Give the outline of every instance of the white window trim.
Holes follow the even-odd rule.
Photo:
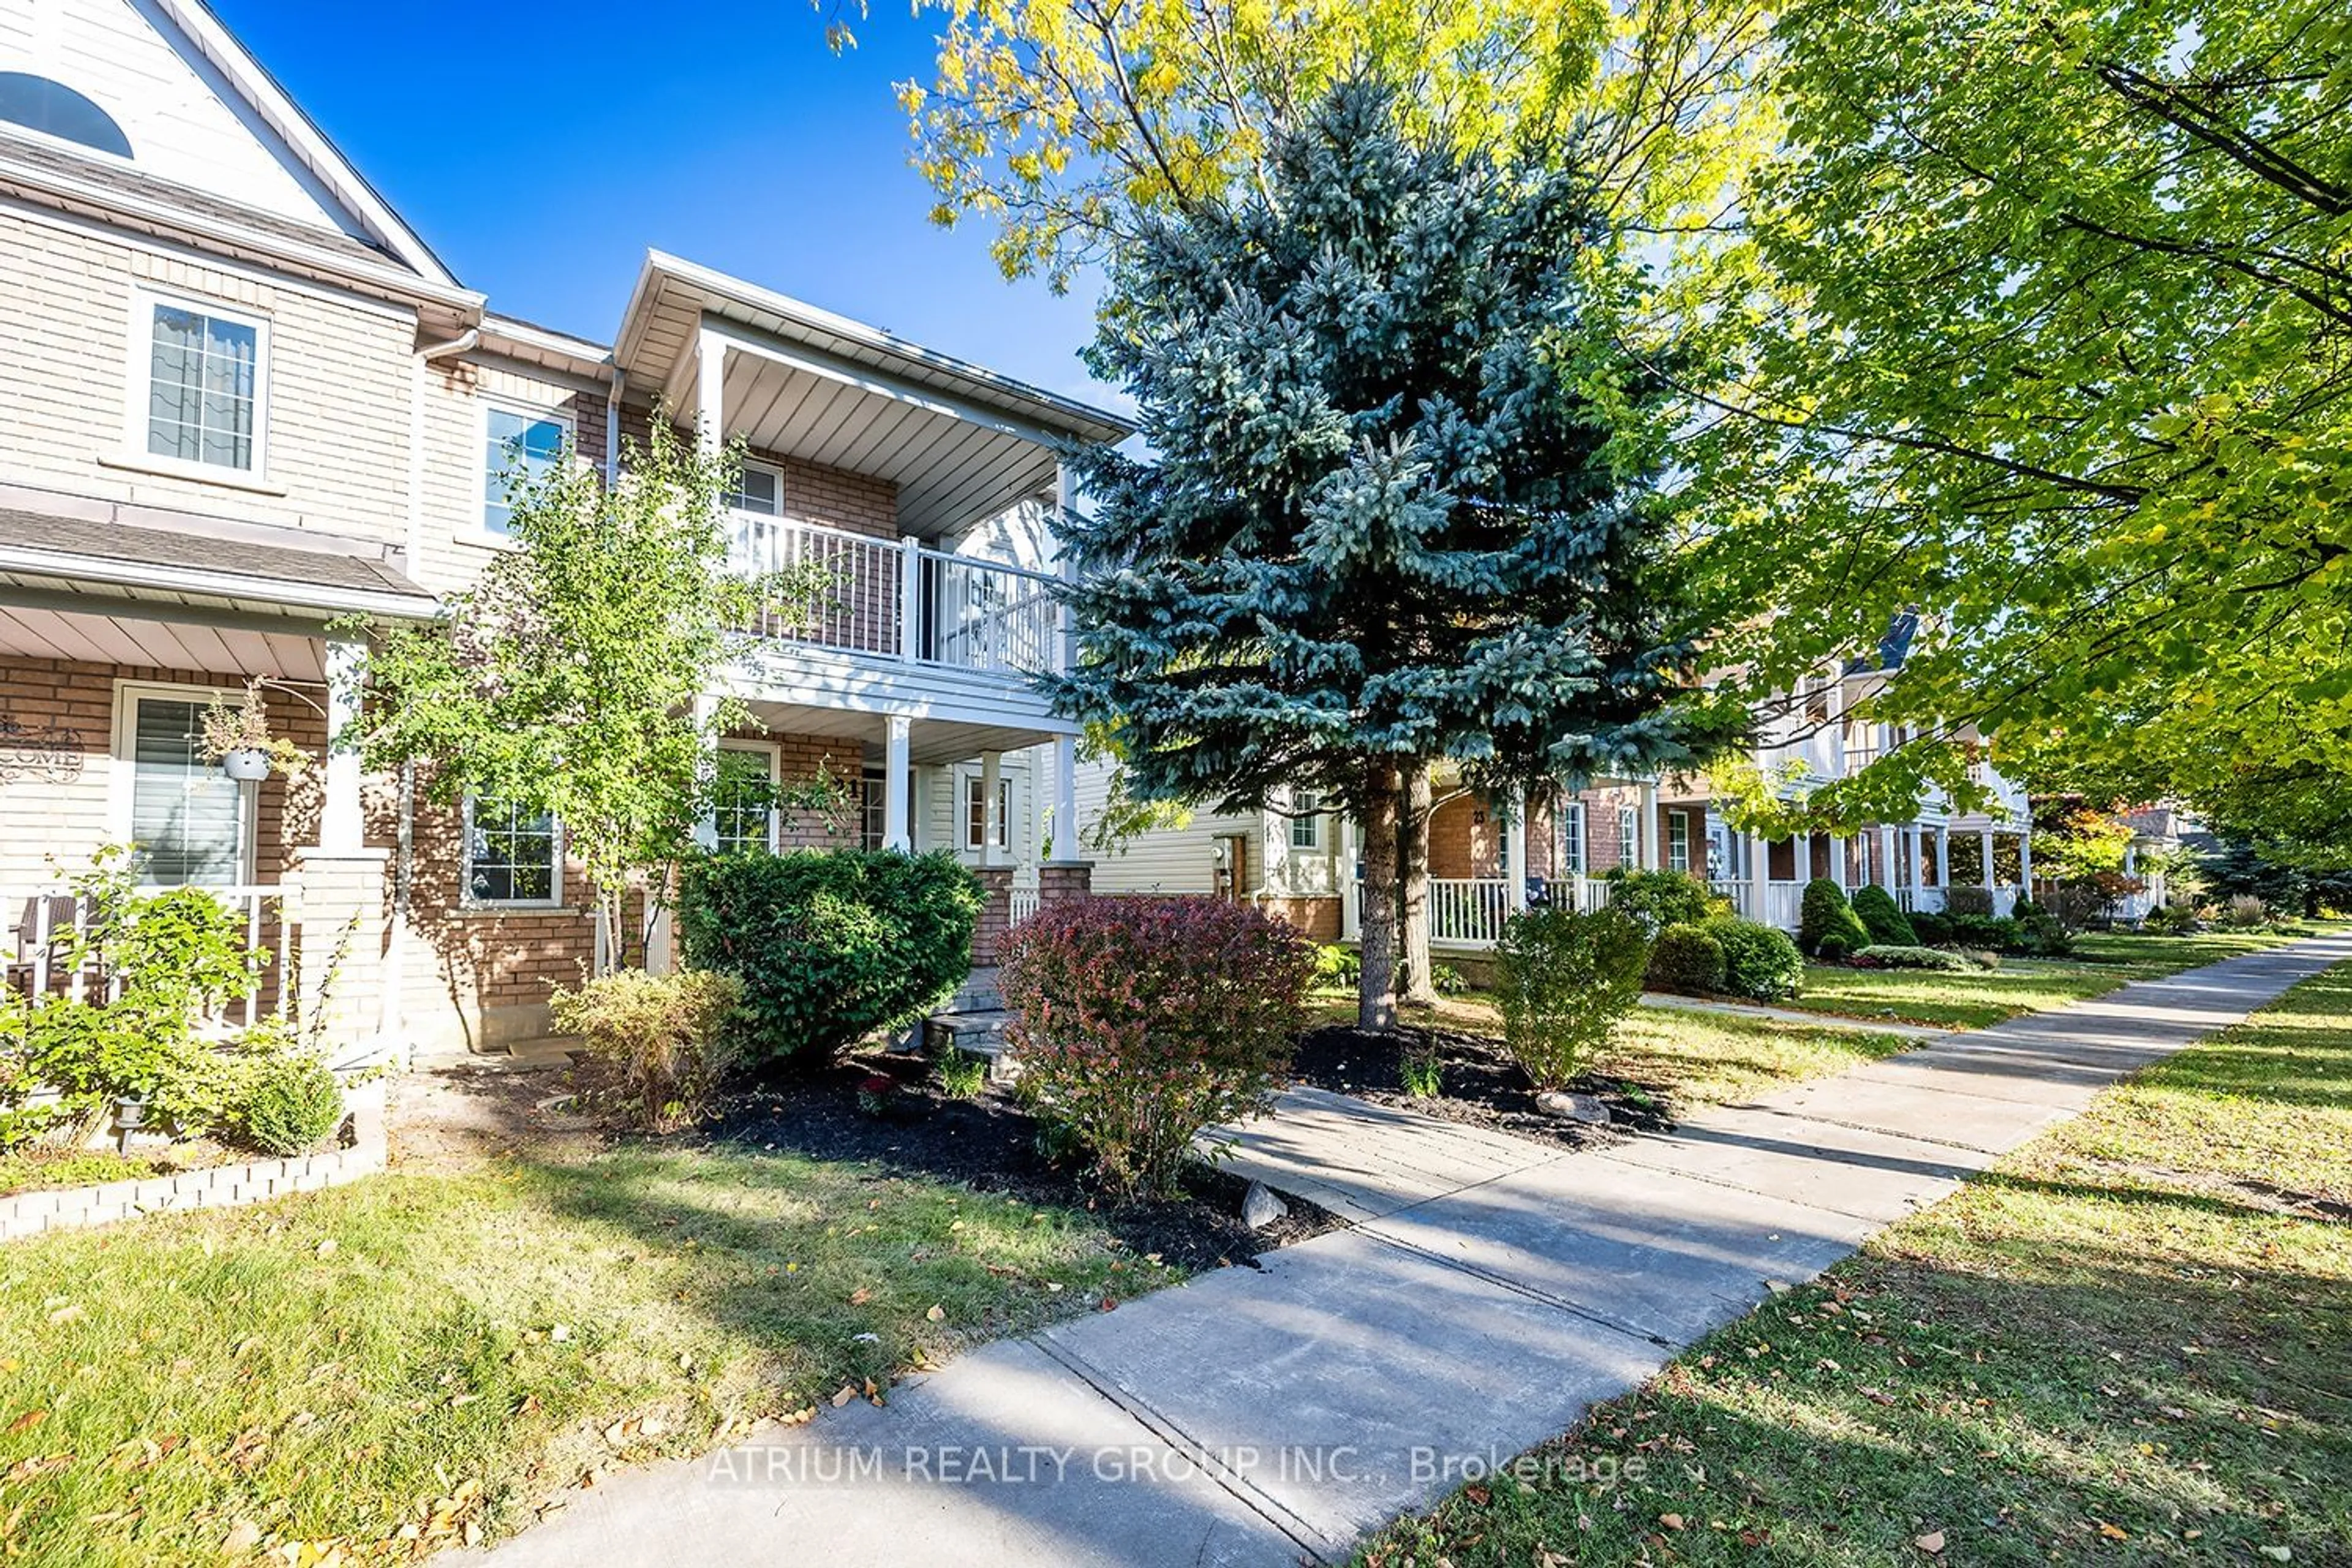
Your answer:
[[[531,421],[549,420],[560,425],[564,433],[564,457],[568,459],[577,453],[578,427],[574,415],[557,407],[504,396],[484,396],[478,398],[473,450],[477,470],[470,525],[458,535],[469,542],[485,543],[502,548],[514,548],[518,543],[511,535],[495,532],[488,526],[487,514],[490,502],[490,472],[488,462],[488,426],[492,411],[505,412]]]
[[[562,910],[567,858],[564,829],[561,819],[551,816],[552,869],[549,896],[536,900],[477,898],[472,889],[472,831],[476,797],[469,792],[462,802],[459,868],[460,875],[459,900],[462,907],[474,910]]]
[[[725,739],[717,743],[717,751],[764,754],[767,763],[767,779],[772,787],[781,784],[782,748],[778,742],[751,740]],[[770,853],[779,852],[781,840],[781,813],[772,805],[767,814],[766,832],[767,848]],[[717,820],[714,813],[711,823],[713,843],[717,838]]]
[[[982,841],[972,838],[971,816],[971,794],[984,784],[984,773],[975,767],[959,770],[955,796],[957,818],[956,837],[963,853],[976,854],[982,848]],[[993,847],[1001,850],[1011,850],[1015,843],[1012,824],[1014,797],[1011,773],[1001,771],[998,778],[1001,815],[996,826],[1002,840]]]
[[[120,844],[132,841],[136,755],[136,704],[144,699],[205,703],[216,700],[232,703],[242,700],[242,689],[191,685],[117,679],[114,683],[108,790],[108,817],[110,841]],[[259,789],[240,789],[245,817],[236,886],[254,886],[257,878]]]
[[[733,505],[734,495],[730,495],[730,510],[751,516],[780,521],[785,517],[784,469],[779,465],[746,458],[736,466],[743,473],[757,471],[772,476],[775,481],[777,510],[773,512],[761,512]],[[736,489],[740,489],[740,481]]]
[[[1560,813],[1560,869],[1565,875],[1585,875],[1589,861],[1589,832],[1588,815],[1581,801],[1564,802]]]
[[[131,288],[128,322],[123,438],[115,461],[123,467],[199,481],[271,492],[269,448],[273,342],[269,317],[231,303],[137,283]],[[159,305],[184,309],[235,324],[251,327],[256,332],[256,377],[251,467],[239,468],[154,454],[146,449],[152,380],[153,314]]]
[[[1315,800],[1317,808],[1310,814],[1285,816],[1286,830],[1283,837],[1283,847],[1289,851],[1319,856],[1326,851],[1326,822],[1328,815],[1321,807],[1320,798],[1312,792],[1293,792],[1289,803],[1295,810],[1301,796]],[[1302,826],[1309,835],[1307,841],[1301,843],[1297,836]]]

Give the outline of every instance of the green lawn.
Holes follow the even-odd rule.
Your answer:
[[[1958,974],[1913,970],[1865,970],[1837,966],[1808,965],[1803,994],[1787,1006],[1866,1019],[1976,1027],[2103,994],[2133,981],[2158,977],[2296,939],[2307,931],[2247,933],[2209,933],[2187,938],[2092,933],[2080,938],[2075,954],[2065,960],[2005,959],[1996,971]]]
[[[1744,1099],[1776,1084],[1832,1074],[1898,1052],[1912,1043],[1898,1036],[1759,1017],[1639,1006],[1592,1065],[1592,1071],[1641,1085],[1674,1110]],[[1443,1000],[1432,1014],[1408,1013],[1407,1024],[1426,1021],[1439,1027],[1500,1037],[1500,1021],[1490,1001],[1475,993]],[[1318,1016],[1325,1021],[1352,1024],[1356,1016],[1354,996],[1324,992],[1315,998]]]
[[[2299,986],[2269,1011],[2102,1097],[2086,1115],[2030,1145],[1948,1200],[1888,1230],[1818,1285],[1791,1291],[1684,1354],[1647,1388],[1608,1405],[1538,1455],[1557,1479],[1528,1487],[1505,1479],[1465,1490],[1379,1537],[1361,1556],[1376,1565],[1748,1563],[2347,1563],[2352,1555],[2352,964]]]
[[[608,1463],[698,1449],[763,1417],[786,1416],[951,1350],[1166,1281],[1175,1271],[1120,1254],[1097,1219],[850,1165],[722,1151],[636,1149],[528,1163],[501,1161],[458,1174],[391,1174],[324,1194],[242,1211],[166,1217],[0,1247],[0,1557],[54,1564],[247,1561],[302,1542],[362,1558],[393,1558],[521,1524],[550,1494]]]

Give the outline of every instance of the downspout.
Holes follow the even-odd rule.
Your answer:
[[[391,915],[382,967],[381,1037],[388,1041],[400,1032],[404,1016],[405,953],[414,876],[415,767],[412,761],[400,767],[396,806],[396,842]],[[480,329],[475,326],[446,341],[425,345],[413,354],[409,444],[406,569],[412,574],[421,568],[425,528],[425,500],[427,369],[431,362],[471,350],[480,342]]]

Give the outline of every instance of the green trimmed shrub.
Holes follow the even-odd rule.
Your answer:
[[[317,1147],[336,1131],[343,1121],[344,1106],[340,1083],[322,1059],[305,1053],[290,1053],[264,1058],[254,1064],[249,1088],[238,1117],[245,1142],[267,1153],[282,1156],[299,1155]]]
[[[2074,938],[2050,908],[2021,897],[2016,902],[2009,918],[2016,928],[2016,945],[2009,951],[2033,956],[2063,956],[2073,952]]]
[[[1946,889],[1946,915],[1952,917],[1994,918],[1994,900],[1991,891],[1973,882],[1954,884]]]
[[[1729,902],[1714,892],[1702,879],[1685,872],[1667,870],[1628,870],[1621,867],[1606,873],[1609,904],[1633,918],[1652,939],[1669,925],[1698,923],[1730,908]]]
[[[1888,968],[1931,970],[1950,973],[1972,973],[1981,967],[1963,953],[1908,944],[1887,944],[1866,947],[1853,954],[1856,960]]]
[[[1947,915],[1937,911],[1913,911],[1908,918],[1919,945],[1934,947],[1944,945],[1953,941],[1950,921]]]
[[[1920,946],[1922,942],[1914,926],[1888,890],[1874,883],[1855,890],[1851,901],[1851,909],[1864,925],[1873,945]]]
[[[2153,907],[2142,920],[2141,930],[2153,934],[2187,935],[2198,931],[2203,926],[2193,907],[2184,903],[2168,903]]]
[[[1670,993],[1695,995],[1710,994],[1723,990],[1727,966],[1725,951],[1718,941],[1698,923],[1683,922],[1666,926],[1659,932],[1650,950],[1645,978],[1649,988]]]
[[[1801,899],[1799,944],[1803,951],[1827,962],[1836,962],[1870,944],[1870,932],[1850,905],[1845,894],[1833,879],[1816,877],[1807,884]]]
[[[841,1048],[881,1029],[903,1026],[950,994],[970,971],[971,942],[983,895],[978,879],[946,851],[916,857],[894,850],[834,849],[698,858],[684,869],[677,919],[686,955],[693,968],[738,975],[743,982],[750,1050],[754,1059],[823,1066]]]
[[[1576,1076],[1594,1050],[1606,1042],[1613,1027],[1640,1000],[1651,943],[1639,920],[1612,905],[1588,914],[1566,907],[1527,910],[1511,917],[1495,951],[1496,1000],[1503,1023],[1506,1048],[1539,1090],[1560,1088]]]
[[[1201,1131],[1260,1110],[1290,1061],[1304,1017],[1303,996],[1317,963],[1314,944],[1290,923],[1247,907],[1205,898],[1094,898],[1048,904],[1004,938],[999,984],[1013,1018],[1006,1031],[1021,1062],[1020,1092],[1039,1116],[1093,1154],[1100,1178],[1118,1195],[1171,1194]]]
[[[558,989],[551,999],[551,1020],[560,1032],[580,1036],[588,1049],[616,1067],[631,1097],[635,1116],[646,1131],[668,1131],[701,1118],[719,1086],[742,1063],[741,1022],[746,985],[737,975],[692,969],[664,974],[625,970],[590,979],[577,991]]]
[[[1733,915],[1719,915],[1705,922],[1701,929],[1721,947],[1724,958],[1723,993],[1729,995],[1763,1002],[1778,1001],[1798,995],[1803,978],[1803,959],[1794,941],[1779,929]]]

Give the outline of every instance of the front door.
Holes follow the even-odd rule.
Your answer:
[[[1214,896],[1226,901],[1238,901],[1249,891],[1248,870],[1248,839],[1244,834],[1219,835],[1213,841],[1215,855],[1213,889]]]

